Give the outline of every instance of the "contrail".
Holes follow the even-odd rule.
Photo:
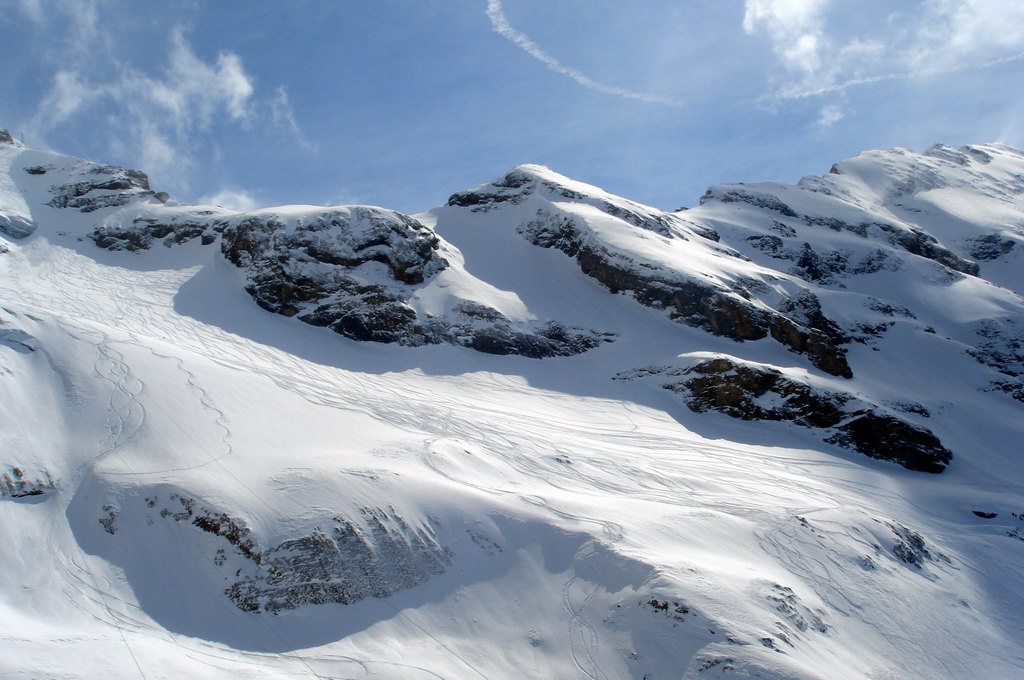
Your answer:
[[[884,82],[907,80],[920,77],[929,77],[989,69],[1006,64],[1024,60],[1024,52],[977,64],[967,64],[943,67],[924,68],[906,72],[889,73],[847,80],[843,82],[816,88],[788,91],[781,91],[765,97],[763,99],[774,100],[803,99],[833,93],[842,92],[855,87],[869,85]]]
[[[500,34],[532,57],[541,62],[550,70],[570,78],[580,85],[592,90],[632,100],[675,107],[684,107],[685,102],[651,93],[637,92],[595,81],[579,71],[563,64],[544,50],[525,34],[512,27],[503,11],[502,0],[488,0],[487,15],[494,31]]]

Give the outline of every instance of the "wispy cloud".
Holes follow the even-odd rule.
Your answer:
[[[771,95],[772,99],[801,99],[842,92],[853,88],[887,82],[908,80],[984,70],[1024,60],[1024,51],[997,59],[973,63],[967,63],[956,65],[929,67],[897,72],[892,72],[846,80],[818,87],[785,89]]]
[[[686,104],[680,100],[651,93],[635,91],[602,83],[591,78],[576,69],[565,65],[542,48],[529,37],[512,26],[505,15],[501,0],[488,0],[487,15],[490,20],[493,30],[503,36],[530,56],[544,64],[549,70],[567,77],[584,87],[598,92],[632,100],[675,107],[681,107]]]
[[[816,121],[815,125],[822,128],[829,128],[835,125],[845,118],[845,112],[839,105],[827,105],[822,108]]]
[[[111,141],[112,150],[170,181],[178,191],[184,187],[183,173],[192,162],[192,133],[207,130],[218,116],[243,125],[251,118],[254,86],[239,57],[231,52],[223,52],[212,62],[205,62],[195,55],[180,28],[175,28],[171,35],[167,67],[161,75],[147,75],[124,63],[111,64],[115,77],[105,79],[94,73],[82,73],[76,70],[60,70],[55,74],[50,88],[27,127],[31,137],[42,139],[51,131],[80,114],[104,105],[109,107],[108,115],[117,134]]]
[[[136,60],[118,57],[117,36],[105,28],[110,13],[125,9],[113,0],[18,0],[20,13],[43,32],[60,32],[66,38],[53,46],[51,82],[30,119],[20,124],[34,144],[45,146],[50,135],[102,118],[109,153],[147,171],[174,192],[188,192],[188,171],[208,149],[202,137],[217,125],[228,125],[250,132],[269,128],[282,131],[308,151],[316,149],[302,131],[283,86],[261,96],[239,53],[224,50],[212,58],[201,58],[191,46],[186,29],[172,22],[166,29],[166,54],[162,67],[143,69]]]
[[[286,131],[307,151],[316,151],[318,147],[308,139],[298,123],[287,91],[283,86],[278,86],[274,96],[269,100],[268,105],[272,122],[278,127]]]
[[[844,33],[840,11],[850,9],[829,0],[746,0],[743,28],[749,35],[767,38],[781,68],[771,83],[771,91],[762,101],[801,99],[838,93],[854,88],[886,82],[926,78],[992,68],[1024,59],[1024,3],[1019,0],[918,0],[903,12],[880,12],[867,37]]]

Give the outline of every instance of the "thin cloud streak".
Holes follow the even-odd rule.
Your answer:
[[[765,100],[784,100],[803,99],[830,94],[843,92],[851,88],[884,82],[899,81],[984,70],[1024,60],[1024,51],[1016,54],[978,64],[968,64],[940,67],[918,69],[905,72],[897,72],[852,79],[821,87],[790,91],[782,91],[766,96]]]
[[[674,107],[682,107],[687,104],[679,100],[651,93],[639,92],[605,84],[594,80],[577,70],[563,64],[547,52],[526,35],[512,26],[503,11],[502,0],[488,0],[487,15],[494,31],[498,33],[535,59],[541,62],[551,71],[568,77],[583,87],[606,94],[651,104],[656,104]]]

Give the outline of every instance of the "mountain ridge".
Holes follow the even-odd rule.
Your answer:
[[[380,677],[721,677],[810,678],[1007,676],[1020,669],[1020,597],[1006,596],[1021,576],[1020,409],[1024,368],[1019,240],[1024,239],[1024,154],[994,145],[868,152],[797,184],[718,185],[688,211],[662,212],[536,166],[518,166],[499,179],[452,195],[446,205],[412,216],[370,206],[283,206],[244,212],[163,202],[140,172],[29,149],[12,140],[0,145],[0,352],[7,454],[0,461],[0,527],[13,551],[3,557],[4,673],[219,676],[244,669],[258,677],[373,675]]]

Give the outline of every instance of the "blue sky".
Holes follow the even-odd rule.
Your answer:
[[[370,203],[413,212],[443,203],[450,193],[494,179],[518,163],[539,163],[637,200],[668,209],[694,204],[708,184],[727,181],[796,180],[802,175],[824,173],[833,162],[870,148],[997,141],[1024,147],[1024,1],[1012,0],[342,0],[130,2],[126,0],[0,0],[0,38],[4,67],[0,85],[0,124],[35,146],[144,169],[155,187],[182,201],[211,200],[227,205]]]

